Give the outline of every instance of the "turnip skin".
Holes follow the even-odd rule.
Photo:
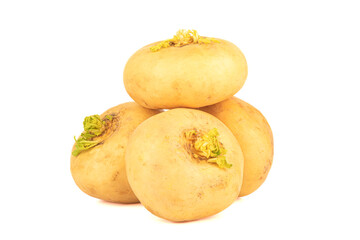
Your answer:
[[[190,221],[213,215],[223,210],[235,201],[240,191],[242,181],[243,159],[241,148],[229,129],[220,121],[209,114],[198,110],[188,109],[176,109],[161,113],[146,120],[136,128],[130,139],[126,153],[126,169],[129,182],[134,192],[142,204],[155,215],[171,221]],[[210,163],[205,160],[193,159],[191,150],[187,146],[187,140],[183,134],[189,130],[195,129],[207,132],[214,128],[220,133],[218,139],[226,150],[226,158],[228,163],[233,165],[229,168],[220,168],[216,163]]]
[[[248,73],[247,63],[244,55],[239,48],[229,41],[214,38],[215,42],[204,44],[191,44],[180,47],[168,47],[155,52],[151,52],[150,48],[158,44],[158,42],[145,46],[132,55],[125,66],[123,78],[125,87],[129,95],[139,104],[147,108],[156,109],[169,109],[182,107],[195,108],[211,105],[224,100],[232,96],[240,90],[244,84]]]
[[[148,118],[160,112],[161,111],[146,109],[133,102],[129,102],[111,108],[99,116],[103,119],[107,116],[112,116],[116,122],[117,126],[115,130],[101,143],[92,148],[82,152],[78,156],[71,155],[71,162],[70,167],[73,178],[78,187],[84,192],[90,196],[111,202],[124,203],[134,203],[138,201],[131,188],[127,180],[125,168],[125,162],[124,157],[130,135],[139,124]],[[75,143],[73,149],[75,149]]]
[[[211,114],[221,120],[232,132],[237,139],[242,149],[244,157],[244,176],[240,197],[248,195],[258,189],[265,181],[272,165],[274,152],[273,134],[269,124],[261,112],[251,105],[242,100],[232,96],[231,98],[216,104],[202,108],[200,109]]]

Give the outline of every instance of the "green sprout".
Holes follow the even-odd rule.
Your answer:
[[[201,136],[194,130],[191,130],[185,133],[185,137],[193,141],[193,148],[195,149],[196,153],[193,154],[195,158],[203,159],[207,159],[207,162],[211,163],[215,163],[221,168],[230,168],[233,164],[229,164],[226,160],[225,153],[226,155],[226,149],[223,148],[219,142],[218,138],[219,134],[217,129],[215,128],[207,133]]]
[[[208,44],[214,42],[218,43],[219,41],[215,39],[211,38],[201,37],[196,30],[190,30],[180,29],[173,37],[173,38],[165,40],[149,48],[152,52],[156,52],[163,48],[167,48],[171,46],[178,47],[191,44]]]
[[[103,134],[106,129],[106,122],[105,120],[101,120],[99,115],[93,115],[91,116],[85,117],[84,122],[83,120],[84,133],[83,131],[77,140],[74,136],[75,142],[75,149],[72,153],[72,155],[77,156],[82,152],[91,148],[101,143],[101,141],[99,140],[93,140],[94,138],[99,136]],[[111,121],[112,120],[112,116],[107,114],[106,119],[107,119]]]

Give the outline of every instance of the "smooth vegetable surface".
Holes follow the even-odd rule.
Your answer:
[[[238,197],[242,183],[243,157],[240,146],[231,132],[222,122],[211,115],[198,110],[188,109],[174,109],[159,114],[148,119],[138,126],[130,138],[126,154],[126,169],[129,182],[134,192],[140,201],[149,211],[158,216],[173,221],[186,221],[198,219],[218,213],[227,207]]]
[[[114,202],[128,203],[139,202],[132,191],[126,176],[124,155],[127,147],[129,137],[137,126],[146,119],[160,112],[159,111],[146,109],[133,102],[121,104],[108,110],[102,114],[86,117],[84,121],[84,131],[76,141],[74,145],[71,157],[71,172],[76,184],[82,191],[91,196],[107,201]]]
[[[240,196],[245,196],[253,192],[261,186],[265,180],[270,170],[272,164],[274,151],[273,137],[271,129],[264,116],[255,108],[249,104],[235,97],[231,97],[231,98],[214,105],[202,108],[200,109],[213,115],[222,121],[232,132],[238,141],[242,149],[244,157],[244,178]]]
[[[130,96],[139,104],[147,108],[156,109],[160,108],[167,109],[182,107],[196,108],[213,104],[226,99],[232,96],[242,88],[247,76],[247,65],[245,57],[238,47],[228,41],[220,39],[201,37],[195,32],[185,32],[180,32],[171,39],[151,44],[144,47],[137,51],[128,61],[125,67],[123,76],[125,87]]]

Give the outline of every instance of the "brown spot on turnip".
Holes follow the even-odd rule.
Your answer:
[[[215,184],[210,185],[210,189],[211,188],[221,189],[226,188],[227,184],[228,183],[222,180],[220,180],[214,183]]]
[[[116,181],[117,178],[119,174],[119,171],[116,171],[112,178],[112,181]]]

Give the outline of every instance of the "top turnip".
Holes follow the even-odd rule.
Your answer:
[[[124,81],[125,87],[130,96],[139,104],[147,108],[156,109],[163,108],[168,109],[182,107],[197,108],[217,103],[226,99],[232,96],[242,88],[247,76],[247,65],[245,57],[238,47],[231,43],[225,40],[198,36],[197,32],[193,30],[181,30],[171,39],[154,43],[146,46],[137,51],[128,61],[124,70]]]

